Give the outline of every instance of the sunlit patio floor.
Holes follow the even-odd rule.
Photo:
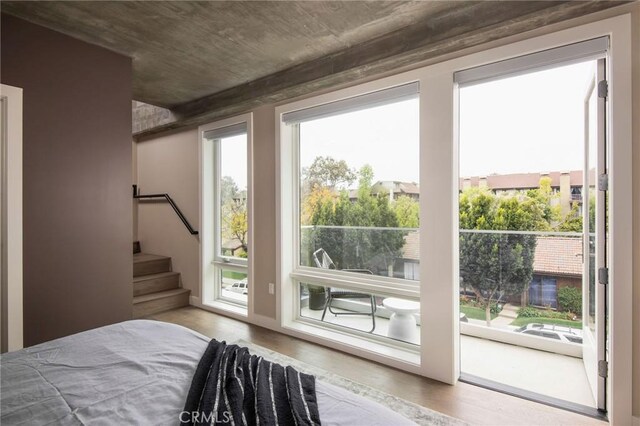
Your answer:
[[[461,372],[528,391],[591,407],[595,406],[584,368],[582,359],[488,340],[462,334],[460,343],[461,351]],[[371,318],[366,316],[333,316],[328,311],[324,321],[367,332],[371,327]],[[376,317],[375,335],[386,336],[389,322],[387,318]],[[301,316],[320,320],[322,312],[303,307]],[[419,325],[416,337],[412,343],[419,344]]]
[[[590,390],[582,359],[484,339],[470,336],[461,335],[461,368],[462,372],[518,388],[594,408],[595,403]]]

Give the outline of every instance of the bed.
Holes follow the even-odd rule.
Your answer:
[[[1,414],[0,421],[3,425],[24,424],[32,425],[55,424],[99,424],[104,425],[119,424],[156,425],[177,424],[197,365],[210,340],[201,334],[177,325],[154,321],[134,320],[87,331],[2,355],[1,360]],[[381,405],[335,386],[317,380],[316,389],[320,419],[324,425],[401,425],[414,423]]]

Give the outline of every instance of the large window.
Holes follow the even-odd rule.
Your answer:
[[[250,255],[248,208],[249,193],[248,154],[248,130],[246,121],[203,131],[203,154],[205,161],[205,185],[208,189],[204,194],[208,199],[205,205],[204,213],[211,224],[204,238],[209,241],[209,274],[205,274],[204,284],[205,288],[205,303],[220,302],[241,306],[247,305],[250,288],[248,269],[248,259]]]
[[[503,373],[532,370],[529,356],[523,356],[522,347],[532,342],[549,355],[570,355],[581,370],[580,355],[589,362],[589,375],[599,378],[597,368],[609,363],[611,412],[623,423],[629,418],[629,376],[624,368],[631,356],[628,321],[631,310],[631,287],[617,284],[631,282],[629,192],[631,169],[631,127],[629,42],[631,21],[623,16],[507,45],[276,107],[277,180],[276,321],[283,331],[454,385],[460,377],[460,366],[496,367],[494,379],[465,367],[465,379],[481,377],[494,381],[526,375]],[[545,215],[558,211],[565,217],[547,222],[552,228],[570,214],[588,224],[589,191],[583,181],[573,182],[570,172],[578,168],[540,163],[533,169],[518,166],[526,159],[566,160],[583,150],[579,147],[567,156],[557,155],[572,139],[541,131],[547,122],[530,118],[545,112],[558,110],[560,90],[575,86],[573,80],[550,93],[548,84],[531,95],[544,98],[539,105],[525,102],[526,115],[516,102],[502,102],[499,109],[492,107],[508,94],[521,104],[533,85],[524,84],[520,90],[486,91],[469,115],[469,89],[488,87],[473,78],[483,77],[482,83],[503,79],[505,70],[518,74],[518,65],[530,68],[530,58],[520,59],[522,54],[552,54],[536,73],[559,66],[553,58],[576,65],[584,58],[556,48],[583,40],[594,40],[610,34],[607,75],[610,85],[588,85],[607,96],[607,156],[609,183],[608,216],[610,239],[606,240],[607,270],[593,269],[615,285],[600,285],[595,280],[582,286],[607,295],[611,310],[594,318],[607,319],[605,324],[612,337],[610,342],[585,340],[581,347],[569,329],[553,338],[534,335],[555,325],[521,315],[522,331],[500,330],[498,326],[511,326],[518,315],[518,304],[527,303],[532,274],[558,278],[557,300],[576,285],[566,281],[577,274],[548,269],[561,260],[568,265],[590,260],[589,241],[584,232],[564,230],[524,228],[517,223],[526,219],[519,207],[524,200]],[[376,225],[374,208],[357,208],[372,198],[379,204],[365,204],[400,212],[388,207],[398,191],[396,181],[418,183],[420,225]],[[419,301],[419,351],[399,351],[375,334],[390,336],[382,327],[385,319],[404,309],[418,319],[411,302]],[[362,104],[356,99],[411,81],[420,82],[419,101],[412,100],[417,121],[408,123],[391,110],[412,103],[411,99]],[[458,200],[467,189],[469,201],[481,201],[494,221],[472,220],[479,210]],[[551,251],[547,262],[531,265],[543,243],[561,244],[568,249]],[[517,175],[521,184],[490,190],[499,180],[492,173]],[[551,298],[550,287],[540,280],[532,295],[543,302]],[[415,146],[404,145],[399,137],[406,128],[418,128]],[[488,167],[499,162],[516,170],[468,170],[467,164]],[[359,294],[358,298],[328,298],[329,288]],[[549,117],[550,122],[566,123],[565,116],[578,110],[565,108]],[[558,171],[557,185],[539,185],[543,174]],[[401,233],[401,248],[381,241],[391,232]],[[312,186],[317,166],[331,166],[332,173],[319,173],[322,185]],[[592,316],[588,305],[604,298],[583,297],[584,318]],[[577,381],[543,381],[534,374],[529,376],[535,384],[571,384]],[[479,124],[481,132],[464,130],[466,118]],[[502,149],[493,148],[497,139],[513,130]],[[512,369],[500,361],[506,357],[523,365]],[[605,357],[596,357],[595,344],[606,347]],[[391,181],[385,191],[373,189],[378,182]],[[537,177],[532,185],[521,181],[532,173]],[[562,390],[556,399],[579,393]],[[522,290],[511,292],[516,277]],[[483,294],[477,276],[487,283]],[[396,123],[405,123],[394,127],[396,134],[385,132]],[[527,126],[518,125],[522,116],[529,121]],[[551,310],[531,308],[522,313]],[[362,173],[365,163],[370,166],[370,173]],[[561,387],[546,385],[544,392]],[[571,187],[584,187],[578,195]],[[583,335],[593,334],[589,324]],[[508,337],[513,344],[498,343]],[[355,219],[370,216],[368,223]],[[598,383],[598,399],[604,388]],[[497,278],[501,285],[489,287]],[[385,175],[389,167],[396,175]],[[595,249],[594,258],[604,253]],[[373,162],[382,155],[385,161]],[[402,316],[412,324],[408,314]]]
[[[287,290],[296,293],[299,318],[324,326],[346,328],[413,343],[417,342],[416,324],[406,336],[388,331],[387,323],[393,311],[386,299],[401,297],[409,304],[415,303],[415,315],[419,312],[418,298],[420,249],[419,244],[419,108],[417,83],[410,83],[330,103],[327,103],[284,114],[283,120],[292,139],[296,200],[293,206],[294,214],[293,286]],[[303,280],[296,274],[305,274]]]

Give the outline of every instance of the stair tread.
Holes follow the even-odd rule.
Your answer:
[[[170,257],[152,254],[146,253],[138,253],[133,255],[133,262],[136,263],[146,262],[150,261],[161,260],[170,259]]]
[[[133,282],[135,283],[150,280],[167,277],[172,276],[177,276],[181,274],[179,272],[169,271],[170,272],[165,272],[149,274],[137,276],[133,278]]]
[[[150,301],[182,294],[191,292],[189,291],[191,290],[182,288],[168,290],[137,296],[133,297],[133,304],[136,304]]]

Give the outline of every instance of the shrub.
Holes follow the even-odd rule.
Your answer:
[[[558,307],[560,311],[567,312],[571,312],[579,315],[582,311],[582,296],[581,291],[576,288],[572,287],[562,287],[558,289],[557,297],[558,301]]]
[[[523,307],[518,310],[518,318],[548,318],[553,319],[574,320],[575,316],[572,312],[560,312],[554,311],[549,308],[545,309],[538,309],[531,306],[526,306],[528,307]]]
[[[538,309],[528,306],[526,307],[522,307],[518,310],[517,317],[519,318],[523,317],[528,318],[537,317],[541,317],[543,313]]]

